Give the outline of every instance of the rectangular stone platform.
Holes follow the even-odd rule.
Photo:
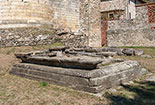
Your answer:
[[[117,86],[124,82],[127,82],[134,79],[139,75],[141,71],[141,67],[139,63],[135,61],[126,61],[122,62],[116,63],[101,67],[102,68],[89,70],[81,69],[77,69],[58,67],[47,66],[43,65],[28,63],[21,63],[14,65],[11,71],[9,72],[12,74],[18,75],[19,76],[28,78],[41,81],[46,81],[50,83],[58,85],[65,86],[75,89],[88,92],[98,94],[96,93],[101,93],[106,89]]]
[[[32,63],[42,65],[44,65],[58,67],[70,68],[83,69],[91,70],[92,69],[96,69],[98,64],[101,63],[102,63],[102,59],[97,58],[93,59],[91,56],[91,58],[89,57],[85,58],[85,57],[72,56],[72,57],[63,56],[57,57],[49,57],[33,56],[35,57],[22,58],[22,62],[28,63]]]

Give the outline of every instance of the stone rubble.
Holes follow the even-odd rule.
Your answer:
[[[144,54],[143,50],[137,50],[130,48],[122,48],[114,47],[100,48],[95,48],[88,47],[84,48],[73,48],[66,50],[66,53],[75,54],[84,54],[88,55],[89,53],[97,55],[106,56],[106,57],[111,56],[117,56],[115,55],[122,56],[140,56]]]

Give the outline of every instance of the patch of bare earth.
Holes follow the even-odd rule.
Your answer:
[[[101,97],[97,97],[93,95],[87,93],[81,92],[76,91],[68,88],[56,86],[51,84],[47,84],[47,86],[42,86],[40,82],[23,78],[12,75],[9,74],[9,70],[11,69],[12,65],[18,62],[19,62],[14,56],[13,54],[16,52],[23,52],[28,51],[42,49],[47,48],[49,47],[43,47],[38,46],[40,47],[20,47],[0,48],[0,105],[101,105],[106,104],[105,98]]]

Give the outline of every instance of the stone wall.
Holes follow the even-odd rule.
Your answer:
[[[62,28],[66,28],[72,31],[76,31],[76,33],[79,29],[79,7],[80,5],[79,0],[49,0],[50,2],[50,6],[52,11],[51,16],[52,16],[52,20],[51,21],[53,25],[57,28],[61,27]]]
[[[126,4],[126,0],[113,0],[111,1],[112,0],[108,1],[101,2],[100,6],[101,8],[101,12],[111,11],[116,10],[125,10]]]
[[[51,19],[52,19],[50,7],[49,2],[48,0],[0,0],[0,28],[6,28],[21,27],[34,26],[38,25],[37,26],[41,23],[50,23]]]
[[[155,35],[154,37],[155,30],[153,29],[151,29],[151,27],[155,27],[155,23],[150,24],[148,21],[148,14],[147,6],[140,6],[136,8],[136,17],[135,19],[127,20],[121,20],[109,21],[108,23],[107,40],[108,46],[155,46]]]
[[[31,33],[26,33],[33,30],[30,29],[31,27],[35,27],[37,28],[46,24],[51,25],[52,25],[53,29],[58,30],[63,30],[62,34],[63,33],[70,33],[72,39],[75,38],[74,41],[79,40],[81,41],[79,45],[76,43],[76,46],[82,46],[80,45],[87,46],[97,47],[101,46],[101,32],[100,28],[101,22],[100,17],[101,19],[100,12],[100,0],[48,0],[0,0],[0,27],[1,31],[0,35],[1,39],[0,40],[1,46],[32,45],[39,44],[43,43],[44,44],[51,42],[52,41],[49,41],[45,42],[44,40],[38,43],[39,42],[36,43],[36,37],[32,39]],[[25,40],[24,43],[21,43],[20,37],[24,39],[21,40]],[[47,37],[47,39],[53,38],[51,37]],[[21,29],[24,28],[27,27],[28,29]],[[71,40],[68,40],[68,42],[71,42]],[[23,33],[25,34],[23,37]],[[16,36],[18,33],[18,37]],[[46,35],[44,36],[42,37],[46,37]],[[35,28],[34,31],[36,31]],[[26,41],[29,40],[28,42]]]
[[[135,4],[133,0],[130,0],[130,3],[129,0],[111,0],[109,1],[105,1],[101,2],[100,6],[101,8],[101,10],[99,11],[104,12],[119,11],[123,11],[123,18],[130,18],[129,15],[130,12],[131,18],[135,18],[136,11],[135,10]]]
[[[80,20],[80,30],[81,34],[83,34],[88,37],[89,35],[89,5],[87,4],[89,4],[88,0],[80,0],[80,9],[79,7],[80,11],[80,18],[79,16]],[[87,39],[85,46],[86,45],[88,45],[89,44]]]
[[[120,15],[120,19],[126,18],[127,16],[126,17],[127,11],[127,7],[126,9],[127,5],[127,0],[110,0],[108,1],[104,1],[100,3],[100,12],[102,13],[106,13],[110,14],[108,13],[112,14],[110,13],[114,14],[114,10],[116,12],[117,11],[118,12],[117,15],[119,14]]]
[[[0,0],[0,28],[9,28],[18,27],[35,26],[39,26],[40,24],[41,23],[52,24],[57,28],[67,28],[73,31],[74,31],[78,30],[79,26],[79,0],[38,0]]]
[[[67,46],[81,46],[88,45],[84,42],[88,42],[88,36],[86,36],[85,32],[80,31],[80,14],[79,9],[80,11],[80,5],[79,0],[0,0],[0,47],[13,46],[37,45],[40,44],[49,44],[53,43],[58,42],[64,43]],[[53,27],[49,29],[49,27],[44,27],[44,26],[48,25]],[[82,10],[84,10],[89,8],[85,8]],[[82,25],[81,28],[83,27]]]
[[[100,0],[80,0],[80,32],[86,36],[87,36],[88,39],[87,40],[85,45],[87,46],[96,47],[101,47],[101,21],[100,6]]]
[[[88,38],[89,42],[89,46],[94,47],[101,47],[101,21],[100,6],[100,0],[90,0],[89,5],[89,30],[88,28],[89,32],[89,40]]]
[[[72,47],[73,46],[77,47],[81,47],[85,45],[85,39],[87,39],[86,36],[82,35],[75,35],[71,33],[67,33],[62,35],[58,34],[59,33],[58,30],[54,30],[49,28],[49,27],[45,29],[45,27],[27,27],[23,28],[16,28],[0,29],[0,47],[20,46],[25,46],[40,45],[56,43],[56,42],[64,44],[66,46]]]

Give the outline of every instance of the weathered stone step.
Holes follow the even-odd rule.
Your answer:
[[[87,47],[89,48],[75,48],[67,49],[66,51],[67,53],[76,54],[85,54],[94,53],[94,55],[97,54],[99,54],[103,56],[105,55],[106,56],[113,56],[117,55],[121,56],[125,55],[123,56],[139,56],[143,54],[144,53],[143,50],[136,50],[132,48],[121,48],[115,47],[101,48],[91,48]]]
[[[53,73],[49,72],[45,72],[42,70],[43,71],[39,70],[41,71],[34,69],[30,69],[18,67],[13,67],[12,69],[13,73],[17,73],[15,72],[19,73],[23,73],[29,75],[42,77],[46,77],[47,79],[51,79],[56,81],[60,81],[71,84],[74,84],[86,86],[90,86],[89,83],[89,82],[88,78],[84,78],[80,77],[72,76],[61,74]]]
[[[133,69],[133,68],[127,70],[112,74],[106,75],[101,76],[103,77],[91,78],[86,78],[74,76],[62,74],[55,73],[42,71],[41,70],[37,70],[34,68],[35,69],[30,69],[19,67],[13,67],[12,70],[14,72],[22,73],[26,74],[35,75],[41,77],[45,77],[49,79],[52,79],[58,81],[62,81],[66,83],[69,81],[70,84],[73,84],[87,86],[102,86],[108,88],[113,84],[112,82],[117,80],[125,78],[129,80],[131,80],[135,78],[137,76],[141,69],[138,65],[137,67]]]
[[[102,57],[105,56],[103,57],[116,56],[117,54],[117,52],[97,52],[95,53],[83,52],[71,51],[67,50],[69,51],[65,51],[65,53],[70,54],[79,55],[83,55],[95,57]]]
[[[129,70],[132,68],[135,70],[139,67],[138,71],[141,67],[140,64],[136,61],[124,61],[124,62],[112,64],[107,66],[105,66],[100,69],[90,70],[92,71],[78,69],[64,68],[59,67],[55,67],[40,65],[37,64],[23,63],[16,64],[12,67],[19,68],[32,69],[33,71],[33,69],[44,72],[50,73],[61,74],[71,76],[73,76],[85,78],[97,78],[102,77],[107,75],[111,75],[121,72]]]
[[[62,47],[60,46],[56,47],[53,47],[49,49],[50,52],[55,51],[65,51],[66,48],[67,50],[67,47],[63,46]]]
[[[77,57],[79,58],[63,57],[29,57],[27,58],[22,58],[22,62],[26,63],[30,63],[44,65],[52,66],[57,67],[71,68],[76,69],[80,69],[91,70],[96,69],[98,64],[103,62],[102,61],[101,59],[91,59],[91,60],[83,58]]]
[[[108,88],[114,87],[119,85],[123,82],[127,82],[134,79],[139,75],[141,71],[141,67],[139,63],[135,61],[124,61],[124,62],[113,64],[104,67],[104,68],[92,70],[88,71],[89,70],[72,69],[56,67],[47,66],[34,64],[24,63],[22,63],[14,65],[10,73],[13,74],[28,78],[37,80],[46,81],[53,84],[70,87],[71,88],[88,92],[95,93],[99,93],[103,91]]]
[[[82,91],[93,93],[95,94],[100,93],[105,89],[103,86],[97,86],[91,87],[78,84],[71,84],[70,81],[67,82],[55,80],[53,79],[40,76],[28,74],[27,73],[15,72],[9,72],[12,74],[20,76],[25,78],[32,79],[39,81],[45,81],[56,85],[69,87],[70,88]]]
[[[126,82],[134,79],[139,76],[139,74],[141,71],[141,67],[137,66],[137,67],[126,69],[128,70],[124,70],[116,73],[112,73],[108,75],[102,77],[94,78],[90,78],[89,82],[90,81],[89,85],[90,84],[96,86],[104,85],[104,87],[108,88],[115,85],[116,84],[118,85],[124,82]]]
[[[34,64],[24,63],[18,63],[20,64],[15,64],[12,69],[11,71],[17,70],[15,69],[18,68],[23,68],[31,70],[35,70],[47,73],[62,74],[63,75],[72,76],[86,78],[90,78],[91,74],[90,76],[89,71],[85,70],[75,69],[66,68],[56,67],[47,66]]]

